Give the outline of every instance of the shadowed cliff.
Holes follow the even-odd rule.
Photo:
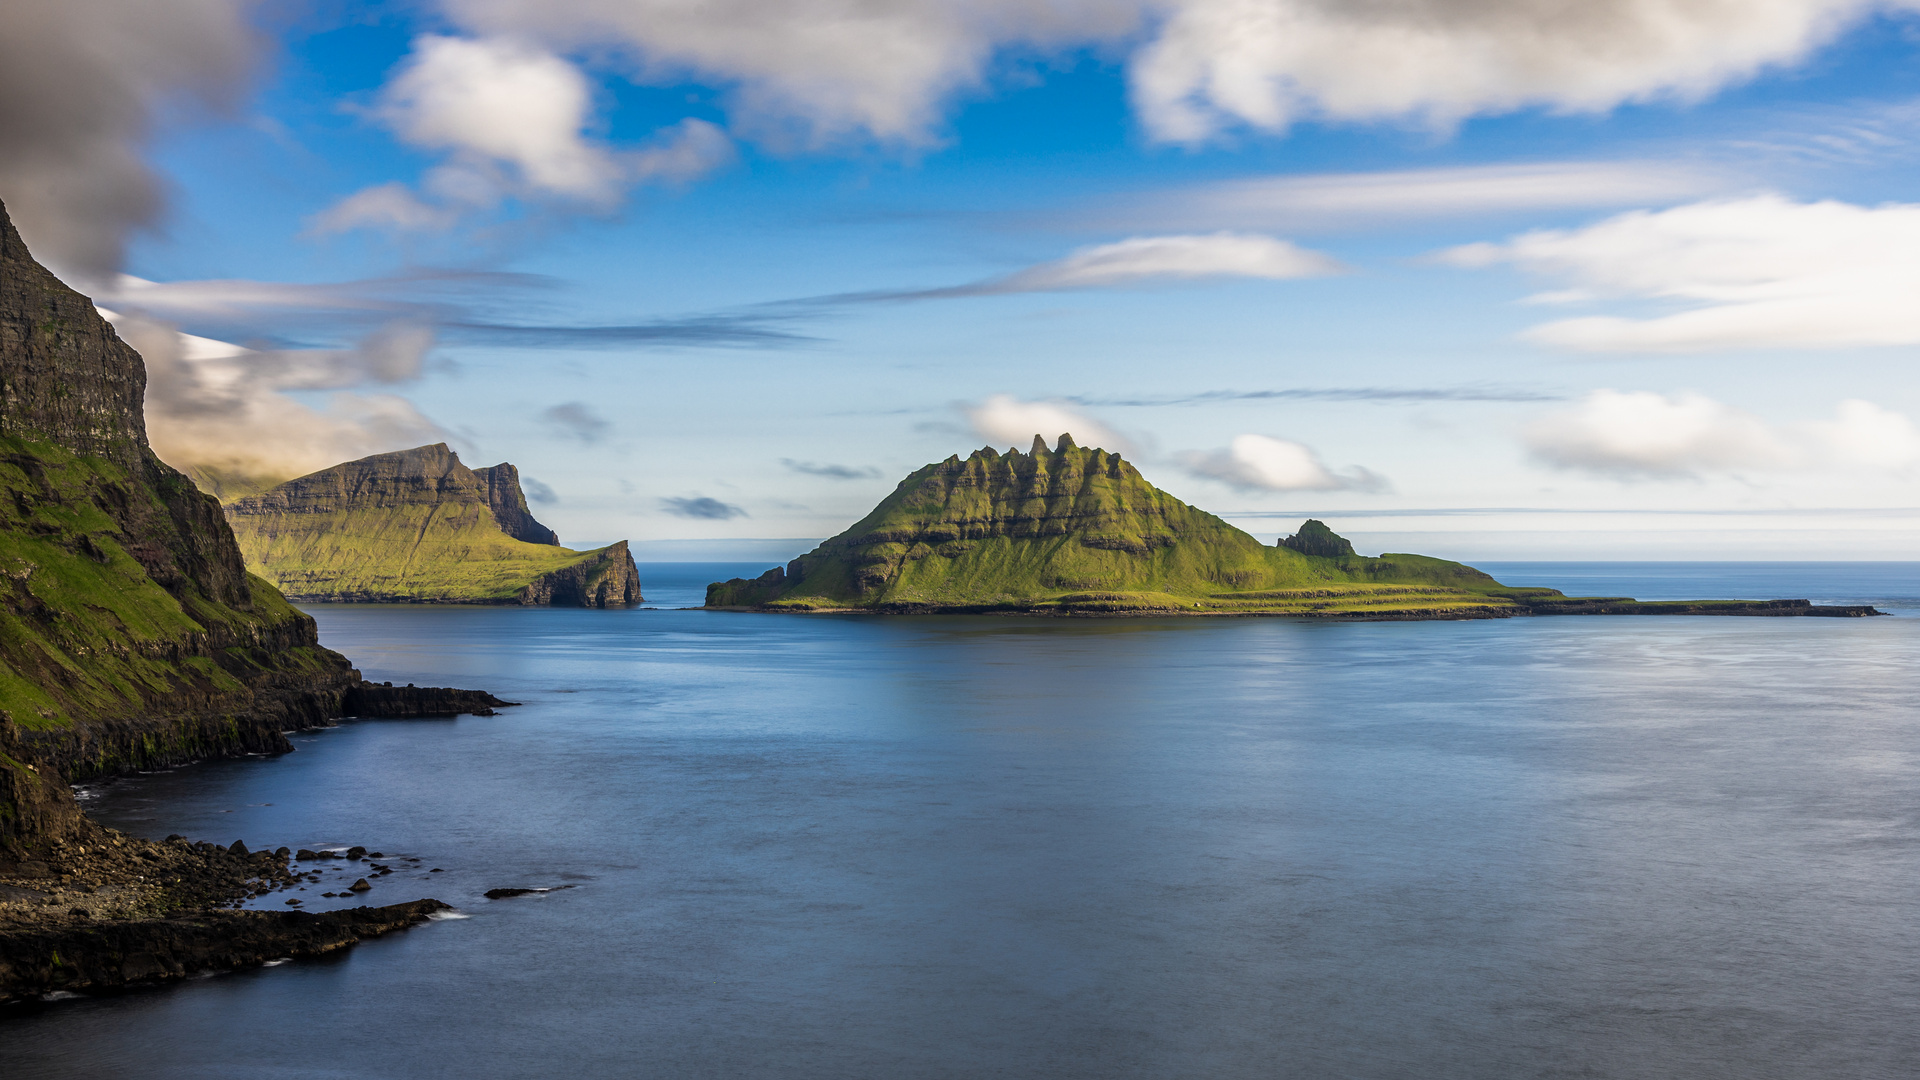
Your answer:
[[[314,624],[267,583],[249,574],[216,502],[152,454],[143,421],[145,366],[91,305],[32,259],[0,206],[0,850],[82,827],[67,781],[213,755],[287,749],[281,731],[326,722],[357,676],[344,657],[318,646]]]
[[[642,600],[637,572],[625,542],[582,553],[559,547],[556,534],[531,516],[513,464],[469,470],[445,444],[436,444],[349,461],[228,504],[226,511],[248,565],[296,600],[463,603],[514,603],[606,607],[633,604]]]

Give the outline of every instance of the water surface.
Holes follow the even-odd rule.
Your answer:
[[[343,956],[51,1007],[0,1026],[6,1077],[1541,1077],[1902,1077],[1920,1074],[1920,672],[1920,565],[1741,566],[1666,568],[1516,564],[1491,568],[1507,580],[1604,594],[1722,596],[1737,578],[1764,595],[1884,601],[1908,614],[1868,620],[1627,617],[1356,625],[1263,619],[1071,620],[766,616],[669,610],[713,578],[765,567],[645,568],[651,611],[313,607],[325,640],[378,679],[487,688],[526,705],[487,719],[359,722],[295,737],[295,755],[200,765],[106,786],[92,801],[98,816],[131,832],[267,844],[361,843],[426,862],[380,881],[373,903],[435,895],[471,915],[358,947]],[[489,903],[488,887],[564,885],[571,890]]]

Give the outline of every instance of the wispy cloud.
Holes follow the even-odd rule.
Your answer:
[[[577,401],[559,404],[540,411],[540,419],[548,428],[564,436],[588,445],[597,444],[611,427],[611,423],[597,414],[586,404]]]
[[[1056,216],[1087,227],[1275,229],[1288,232],[1320,232],[1392,222],[1570,209],[1660,205],[1723,191],[1738,183],[1738,179],[1708,167],[1644,161],[1561,161],[1410,170],[1255,177],[1133,195]]]
[[[1834,201],[1800,203],[1775,195],[1689,204],[1660,212],[1632,211],[1582,229],[1528,232],[1503,243],[1467,245],[1441,254],[1443,259],[1464,268],[1506,264],[1571,282],[1573,289],[1536,296],[1540,302],[1581,302],[1623,298],[1683,304],[1686,310],[1652,317],[1594,316],[1557,320],[1531,328],[1525,336],[1541,343],[1588,351],[1693,351],[1729,348],[1811,348],[1920,344],[1920,204],[1890,204],[1868,207]]]
[[[670,497],[661,499],[660,503],[664,511],[675,516],[703,520],[722,520],[750,516],[743,508],[704,496]]]
[[[1077,395],[1060,399],[1073,404],[1092,407],[1154,407],[1198,405],[1244,401],[1298,400],[1398,403],[1448,402],[1491,402],[1534,403],[1566,400],[1567,394],[1521,388],[1478,387],[1446,388],[1322,387],[1318,388],[1287,388],[1249,391],[1223,390],[1171,395],[1114,397]]]
[[[1604,390],[1594,391],[1571,408],[1545,416],[1526,428],[1522,438],[1536,460],[1557,468],[1585,471],[1618,478],[1688,478],[1711,474],[1760,473],[1799,469],[1906,471],[1920,464],[1920,431],[1908,417],[1863,400],[1841,401],[1831,418],[1778,425],[1696,393],[1666,394]]]
[[[1387,487],[1384,477],[1357,466],[1342,472],[1328,468],[1314,450],[1298,442],[1257,434],[1235,435],[1226,449],[1213,451],[1188,451],[1175,455],[1176,461],[1192,475],[1222,482],[1244,491],[1379,491]]]
[[[838,480],[849,480],[879,478],[882,474],[879,469],[871,466],[857,467],[837,464],[800,461],[789,458],[782,458],[782,464],[789,470],[803,474]]]
[[[917,301],[1169,284],[1176,282],[1226,278],[1286,280],[1328,276],[1345,272],[1345,267],[1332,257],[1273,237],[1249,233],[1217,232],[1212,234],[1145,236],[1079,248],[1060,259],[1037,263],[1014,272],[956,285],[925,288],[877,290],[809,297],[767,305],[771,307],[816,308],[847,304]]]

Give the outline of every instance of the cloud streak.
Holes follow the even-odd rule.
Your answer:
[[[732,518],[750,516],[743,508],[708,497],[698,495],[690,497],[668,497],[660,500],[661,507],[665,512],[675,516],[698,520],[727,520]]]
[[[1707,168],[1642,161],[1560,161],[1411,170],[1255,177],[1125,197],[1087,211],[1073,211],[1066,218],[1111,227],[1122,222],[1134,228],[1184,228],[1277,229],[1293,232],[1318,232],[1396,222],[1580,208],[1612,208],[1670,203],[1723,191],[1736,180]]]
[[[1443,260],[1468,268],[1505,264],[1572,283],[1573,289],[1537,296],[1536,301],[1566,303],[1616,299],[1644,300],[1683,306],[1682,311],[1650,317],[1592,316],[1553,321],[1530,328],[1524,336],[1544,344],[1585,351],[1696,351],[1732,348],[1810,348],[1920,344],[1920,203],[1866,207],[1834,201],[1800,203],[1772,194],[1741,199],[1700,202],[1658,212],[1635,211],[1581,229],[1532,231],[1502,243],[1469,245],[1442,253]]]
[[[1861,400],[1841,401],[1831,418],[1778,425],[1696,393],[1666,394],[1604,390],[1594,391],[1573,407],[1541,418],[1523,431],[1523,441],[1535,460],[1552,467],[1626,479],[1666,479],[1810,469],[1905,472],[1920,464],[1920,430],[1905,416]]]
[[[1175,395],[1122,397],[1073,396],[1061,399],[1076,405],[1099,407],[1161,407],[1228,403],[1244,401],[1292,400],[1397,403],[1458,402],[1538,403],[1567,400],[1565,394],[1516,388],[1431,388],[1329,387],[1325,388],[1288,388],[1250,391],[1221,390]]]
[[[800,461],[784,457],[781,462],[788,469],[801,474],[839,480],[877,479],[882,475],[879,469],[871,466],[856,467],[837,464]]]

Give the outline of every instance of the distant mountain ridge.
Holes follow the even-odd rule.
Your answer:
[[[1514,606],[1500,582],[1463,564],[1413,555],[1324,557],[1262,543],[1247,533],[1154,487],[1117,453],[1079,447],[1065,434],[1051,450],[1038,436],[1027,453],[986,448],[917,469],[864,519],[809,553],[760,577],[710,585],[707,605],[782,610],[858,609],[902,612],[1009,610],[1066,613],[1333,613],[1396,617],[1485,616]],[[1351,546],[1321,526],[1324,535],[1307,529],[1317,546],[1351,552]]]
[[[638,574],[625,541],[583,553],[560,547],[556,533],[532,517],[513,464],[471,470],[443,443],[348,461],[229,503],[225,509],[248,565],[296,600],[464,603],[507,603],[607,607],[637,603],[642,599]]]

